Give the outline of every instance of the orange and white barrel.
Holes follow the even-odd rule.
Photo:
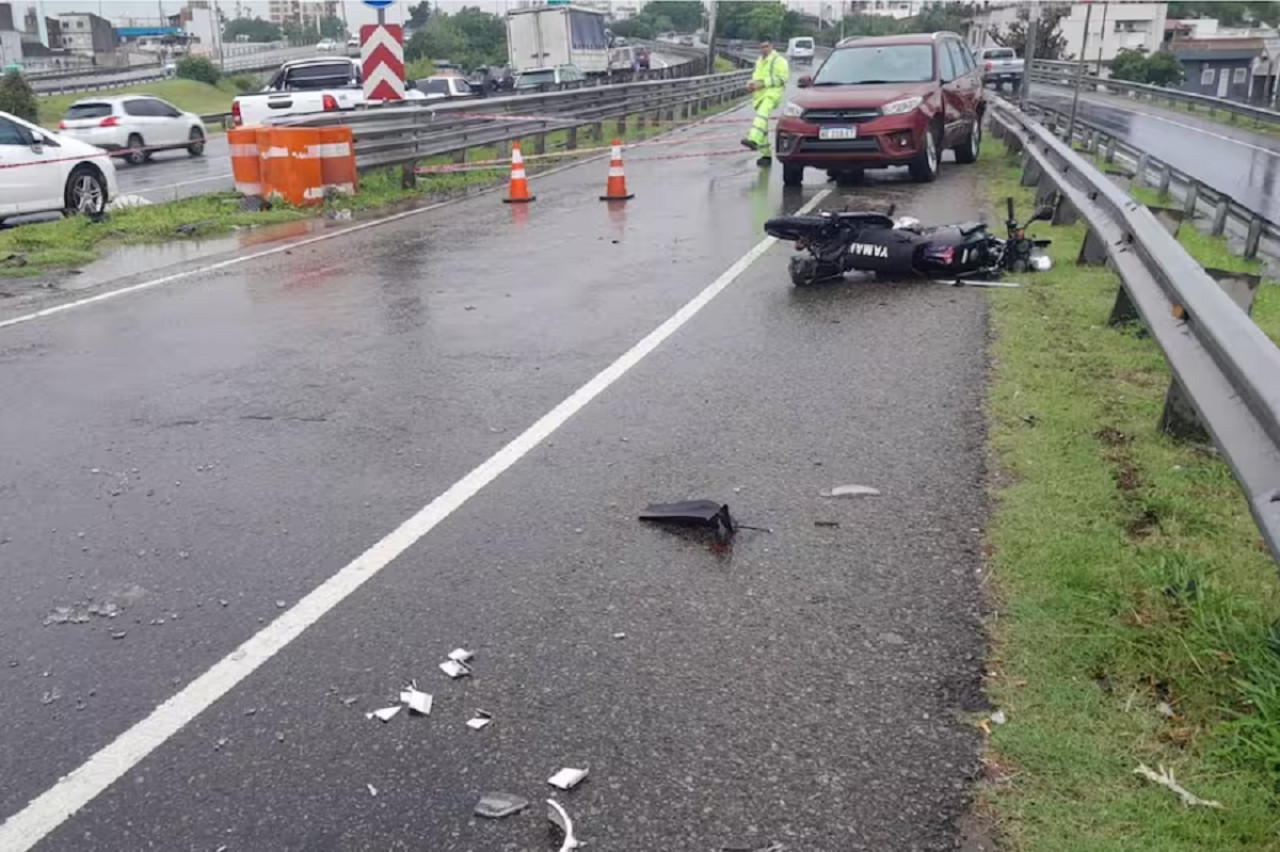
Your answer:
[[[252,129],[235,128],[226,132],[232,165],[234,185],[237,192],[243,195],[259,197],[263,195],[260,162],[256,130]]]
[[[352,129],[348,126],[319,128],[319,151],[321,163],[322,181],[325,190],[354,196],[358,189],[358,179]]]

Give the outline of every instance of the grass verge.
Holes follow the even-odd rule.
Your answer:
[[[979,807],[999,826],[1009,849],[1042,852],[1057,850],[1259,850],[1280,848],[1280,580],[1229,470],[1214,454],[1169,440],[1156,427],[1170,375],[1157,344],[1136,329],[1118,330],[1105,325],[1119,283],[1112,271],[1074,266],[1085,229],[1036,224],[1036,235],[1052,237],[1056,268],[1032,277],[1024,289],[991,292],[993,375],[988,405],[995,512],[989,533],[992,652],[988,690],[1009,721],[991,729]],[[1018,169],[998,144],[987,143],[980,167],[993,209],[1011,195],[1023,210],[1031,209],[1030,192],[1018,186]],[[1168,766],[1192,793],[1225,804],[1222,810],[1184,807],[1174,794],[1132,774],[1141,763]]]
[[[229,79],[223,79],[215,86],[193,80],[181,79],[166,79],[113,89],[47,96],[38,98],[38,123],[54,131],[70,105],[78,101],[92,99],[96,97],[115,97],[128,94],[148,94],[167,100],[182,110],[198,114],[225,113],[230,110],[232,100],[239,93]],[[210,126],[210,131],[221,130],[220,126]]]
[[[112,245],[200,238],[243,229],[328,215],[338,209],[373,210],[430,198],[446,198],[459,192],[489,186],[507,180],[510,172],[505,166],[423,175],[412,189],[401,188],[398,168],[363,174],[359,194],[350,198],[339,198],[321,207],[301,209],[278,207],[269,211],[247,212],[240,209],[239,196],[233,193],[212,194],[165,203],[112,211],[103,222],[93,223],[82,216],[0,230],[0,279],[34,277],[91,263],[101,249]],[[640,129],[632,115],[621,133],[614,120],[603,123],[598,139],[586,128],[579,128],[578,145],[583,148],[599,147],[617,136],[632,142],[672,129],[670,124],[649,124]],[[572,161],[574,157],[530,161],[528,168],[532,174]],[[564,148],[569,134],[564,130],[547,133],[546,148],[550,152]],[[470,161],[484,161],[498,158],[496,147],[469,149]],[[521,140],[526,154],[535,150],[535,136]],[[723,104],[692,116],[689,122],[726,108]],[[426,161],[429,165],[452,162],[451,156]]]

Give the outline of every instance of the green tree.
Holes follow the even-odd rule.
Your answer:
[[[193,80],[206,83],[210,85],[216,85],[220,76],[220,72],[214,63],[207,57],[194,55],[187,55],[179,61],[176,68],[176,77]]]
[[[319,31],[322,37],[329,38],[337,40],[345,37],[346,33],[346,27],[344,22],[341,18],[334,16],[328,16],[319,20]]]
[[[469,70],[477,67],[504,64],[507,55],[505,22],[500,18],[474,7],[466,7],[453,14],[434,11],[426,26],[414,33],[404,50],[407,61],[426,59],[451,61]]]
[[[0,77],[0,111],[8,113],[34,123],[37,119],[38,108],[36,96],[28,81],[17,70],[10,70]]]
[[[961,33],[967,32],[973,9],[970,3],[953,0],[946,2],[936,1],[928,3],[912,20],[911,29],[917,32],[932,32],[947,31]]]
[[[405,22],[405,28],[411,30],[417,30],[427,25],[432,13],[428,0],[423,0],[419,4],[408,6],[409,17]]]
[[[278,26],[258,18],[237,18],[227,22],[223,30],[223,38],[228,41],[236,41],[240,35],[246,36],[249,42],[268,42],[277,41],[282,38],[282,32]]]
[[[1158,50],[1147,59],[1147,81],[1153,85],[1165,87],[1178,87],[1185,81],[1185,71],[1182,64],[1172,52],[1167,50]]]
[[[1117,53],[1110,66],[1110,76],[1115,79],[1126,81],[1144,83],[1148,82],[1147,75],[1147,53],[1145,48],[1132,49],[1128,48],[1122,48]]]
[[[1064,59],[1067,42],[1061,31],[1061,20],[1066,17],[1070,10],[1069,4],[1046,4],[1041,7],[1041,16],[1036,32],[1035,59],[1057,60]],[[993,27],[988,31],[990,36],[999,46],[1013,48],[1018,56],[1026,57],[1029,15],[1027,8],[1023,6],[1018,13],[1018,18],[1002,30]]]
[[[700,0],[657,0],[644,7],[642,15],[651,15],[655,18],[659,16],[667,18],[671,25],[669,29],[684,33],[691,33],[701,28],[703,24],[704,6]]]

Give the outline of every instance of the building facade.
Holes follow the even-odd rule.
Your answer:
[[[58,15],[60,34],[57,46],[79,55],[91,55],[113,52],[117,45],[116,30],[110,22],[94,14],[78,13]]]
[[[1143,2],[1070,3],[1070,8],[1060,22],[1060,30],[1066,42],[1064,58],[1083,59],[1104,65],[1110,63],[1121,49],[1144,49],[1152,53],[1164,43],[1168,4]],[[989,2],[977,13],[969,33],[969,43],[976,48],[996,45],[991,31],[1001,32],[1018,19],[1020,11],[1025,11],[1027,4]]]
[[[268,20],[275,25],[282,27],[312,24],[324,18],[339,16],[339,0],[270,0],[268,6]]]

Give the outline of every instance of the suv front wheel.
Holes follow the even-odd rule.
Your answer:
[[[918,182],[931,182],[936,179],[941,159],[941,149],[940,145],[941,129],[936,122],[931,124],[926,133],[919,152],[909,165],[909,169],[912,179]]]

